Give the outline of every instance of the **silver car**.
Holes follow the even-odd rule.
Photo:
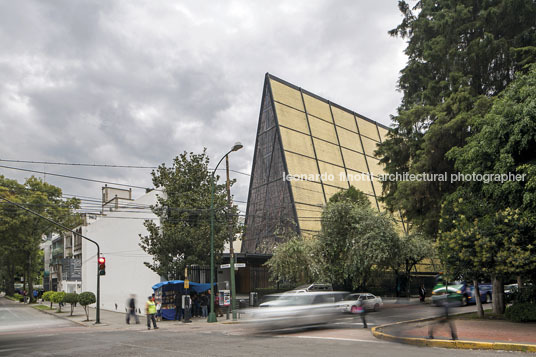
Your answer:
[[[344,292],[302,292],[304,293],[284,294],[280,295],[277,299],[271,301],[262,307],[245,310],[246,322],[251,324],[258,330],[273,330],[306,326],[331,323],[340,317],[341,313],[339,305],[343,298],[348,293]]]
[[[346,296],[340,305],[344,312],[357,313],[358,311],[358,306],[361,302],[365,309],[368,310],[378,311],[383,305],[383,302],[381,298],[369,293],[354,293]]]

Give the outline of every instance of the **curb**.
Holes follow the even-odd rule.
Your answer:
[[[70,319],[66,316],[61,316],[51,311],[44,310],[36,308],[33,308],[36,310],[46,314],[54,316],[58,318],[66,320],[77,324],[81,326],[88,327],[90,327],[89,326],[81,322],[75,321]],[[43,306],[45,306],[44,304]]]
[[[513,351],[522,352],[531,352],[536,353],[536,344],[524,344],[501,342],[485,342],[461,340],[452,340],[430,339],[421,338],[401,337],[388,334],[383,332],[383,328],[391,326],[416,322],[421,322],[434,320],[437,318],[425,318],[394,323],[373,327],[371,331],[374,337],[387,341],[407,344],[422,347],[435,347],[459,349],[470,349],[493,350]]]

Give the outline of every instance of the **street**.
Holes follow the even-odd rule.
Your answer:
[[[175,322],[162,322],[160,330],[147,330],[143,324],[135,325],[84,327],[66,320],[40,312],[27,305],[21,304],[0,298],[0,355],[63,356],[88,356],[103,355],[138,356],[171,355],[194,356],[342,356],[350,355],[379,356],[393,355],[402,356],[428,356],[432,353],[436,356],[450,356],[454,353],[463,356],[476,356],[503,355],[508,352],[435,349],[417,347],[378,340],[372,336],[369,329],[363,329],[361,325],[350,316],[335,324],[322,328],[303,329],[264,334],[256,334],[249,330],[242,324],[208,324],[203,321],[198,321],[191,324],[183,324]],[[371,325],[411,319],[437,313],[437,309],[427,306],[412,305],[395,308],[387,308],[382,311],[366,315]],[[466,307],[461,309],[474,309],[474,307]]]

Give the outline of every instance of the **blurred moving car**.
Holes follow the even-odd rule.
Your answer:
[[[359,301],[362,301],[363,305],[366,310],[370,310],[377,311],[383,306],[382,298],[369,293],[354,293],[346,296],[342,302],[341,306],[344,312],[357,313]]]
[[[259,308],[254,308],[244,311],[246,317],[245,322],[252,324],[255,329],[265,331],[272,330],[317,325],[330,323],[338,319],[341,316],[340,301],[349,293],[345,292],[332,292],[312,292],[290,293],[282,294],[277,298],[261,305]]]
[[[437,306],[443,305],[445,301],[452,303],[458,303],[462,306],[476,303],[475,288],[473,285],[463,281],[454,281],[456,282],[451,282],[446,286],[442,283],[436,283],[432,292],[432,303]],[[491,302],[492,296],[492,288],[491,284],[479,284],[481,302],[484,303]]]

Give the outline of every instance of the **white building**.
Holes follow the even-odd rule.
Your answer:
[[[158,219],[150,210],[148,206],[156,204],[157,191],[152,191],[132,201],[130,191],[107,187],[103,187],[103,214],[95,221],[84,227],[83,235],[99,243],[101,256],[106,258],[106,275],[100,277],[100,305],[102,309],[125,312],[127,300],[132,293],[137,295],[138,306],[142,306],[147,297],[152,294],[152,286],[160,281],[160,277],[154,272],[144,265],[144,262],[152,262],[152,257],[143,251],[139,244],[141,235],[147,235],[148,233],[144,225],[145,219]],[[89,291],[96,292],[97,268],[97,249],[94,244],[82,238],[82,291]]]

